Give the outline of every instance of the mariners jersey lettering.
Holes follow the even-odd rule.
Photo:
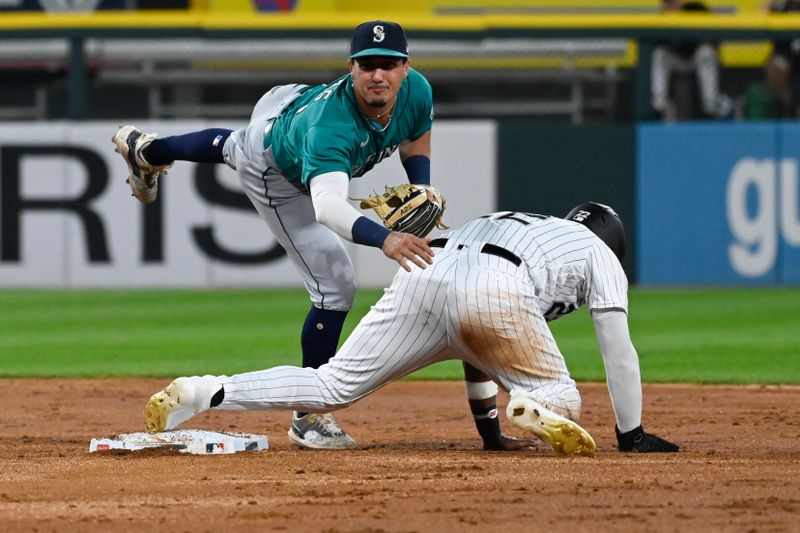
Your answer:
[[[298,181],[307,186],[310,178],[328,172],[344,172],[352,178],[362,176],[382,160],[388,157],[406,140],[415,140],[431,129],[432,119],[432,93],[430,85],[422,75],[409,67],[407,78],[403,81],[388,128],[382,132],[383,126],[366,118],[358,108],[349,73],[329,84],[309,88],[279,116],[264,139],[265,148],[272,146],[273,156],[284,176],[291,181]]]
[[[569,313],[586,303],[591,310],[619,309],[627,312],[628,302],[627,296],[628,282],[619,260],[605,243],[584,226],[578,223],[554,217],[516,212],[500,212],[473,220],[450,235],[447,247],[473,242],[490,243],[512,252],[522,260],[535,289],[538,306],[547,320],[552,320]]]

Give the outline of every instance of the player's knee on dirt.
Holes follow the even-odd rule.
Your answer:
[[[580,394],[574,384],[558,383],[540,386],[529,392],[529,396],[549,409],[562,416],[574,421],[578,421],[581,413],[582,402]]]

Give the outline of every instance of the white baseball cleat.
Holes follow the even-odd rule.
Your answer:
[[[506,410],[506,417],[520,428],[530,431],[553,448],[555,452],[561,455],[578,455],[594,457],[596,449],[595,442],[589,433],[575,422],[557,414],[531,398],[524,393],[512,392],[512,397]]]
[[[147,432],[155,433],[173,429],[195,415],[209,409],[211,400],[215,393],[219,391],[221,387],[219,383],[210,376],[178,377],[163,390],[151,396],[144,410]]]
[[[132,125],[126,125],[120,127],[117,133],[111,138],[116,146],[115,151],[123,157],[129,169],[129,175],[126,181],[131,188],[133,195],[143,203],[147,204],[153,202],[157,198],[158,184],[158,179],[161,174],[166,174],[166,170],[172,165],[152,165],[146,161],[142,154],[143,150],[156,139],[156,135],[142,132]]]

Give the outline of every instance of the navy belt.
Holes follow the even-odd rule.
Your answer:
[[[519,267],[522,262],[520,258],[511,252],[503,248],[486,242],[481,248],[480,252],[502,258],[514,264],[515,266]],[[449,239],[446,238],[438,238],[433,240],[429,243],[429,247],[444,248]],[[462,244],[457,246],[457,250],[460,250],[466,246]]]

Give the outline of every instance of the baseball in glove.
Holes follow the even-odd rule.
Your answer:
[[[440,229],[448,229],[441,220],[445,207],[445,200],[441,193],[432,186],[412,184],[403,184],[387,188],[383,194],[376,194],[360,200],[360,208],[365,209],[372,208],[381,219],[386,227],[393,231],[408,233],[421,237],[426,237],[436,226]]]

